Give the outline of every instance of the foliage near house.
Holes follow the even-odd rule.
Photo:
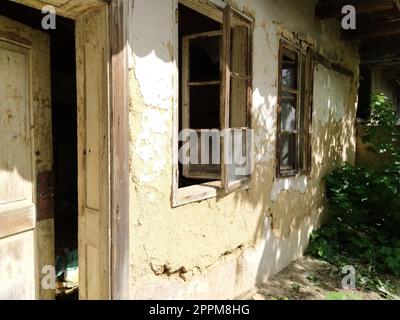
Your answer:
[[[351,264],[356,266],[357,272],[357,283],[369,289],[378,290],[383,294],[388,294],[391,286],[376,274],[388,274],[398,277],[400,273],[400,212],[400,129],[396,124],[396,116],[391,102],[384,95],[376,94],[371,98],[371,116],[367,123],[366,135],[362,138],[371,151],[382,155],[382,164],[374,169],[363,166],[354,166],[350,164],[346,164],[325,178],[329,205],[328,210],[329,222],[320,229],[312,234],[309,251],[312,255],[339,265]]]

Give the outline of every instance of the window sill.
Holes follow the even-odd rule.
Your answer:
[[[208,199],[217,197],[217,196],[220,191],[221,185],[221,181],[215,181],[211,182],[208,182],[200,185],[196,185],[178,189],[173,197],[173,201],[172,206],[173,208],[185,205],[190,203],[202,201]]]
[[[312,178],[311,177],[311,173],[297,173],[299,172],[291,173],[293,172],[290,172],[286,173],[281,173],[281,174],[276,176],[276,179],[280,179],[295,178],[306,177],[308,179]]]

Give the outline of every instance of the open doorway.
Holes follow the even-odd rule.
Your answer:
[[[77,177],[77,109],[76,76],[75,45],[75,23],[71,20],[63,19],[56,30],[51,36],[51,65],[52,87],[52,130],[53,152],[54,200],[55,253],[56,261],[56,294],[57,298],[79,299],[78,232],[78,200]]]
[[[8,1],[2,1],[0,9],[0,15],[44,33],[48,34],[50,43],[45,57],[50,56],[51,102],[51,125],[50,130],[45,129],[47,137],[39,137],[53,144],[47,148],[53,152],[47,157],[52,164],[50,171],[38,172],[36,189],[37,197],[37,229],[36,234],[38,262],[38,271],[45,265],[54,265],[56,272],[56,298],[65,299],[78,299],[79,286],[78,247],[78,198],[77,175],[78,170],[77,157],[77,99],[75,33],[75,21],[57,16],[57,27],[53,30],[43,30],[41,23],[44,15],[38,10]],[[39,298],[49,298],[54,296],[40,286],[39,293]],[[45,105],[40,101],[33,101],[34,108],[38,105]],[[39,150],[35,150],[36,155],[39,160]],[[50,114],[47,110],[45,114]]]
[[[54,279],[51,273],[56,264],[56,252],[74,252],[67,260],[79,261],[79,300],[128,297],[128,208],[128,153],[126,149],[128,138],[128,110],[127,106],[128,76],[126,61],[128,50],[127,41],[128,1],[73,0],[61,3],[57,0],[2,0],[0,8],[0,75],[0,121],[10,124],[1,128],[0,147],[8,152],[0,152],[0,173],[13,183],[0,190],[0,251],[9,255],[15,266],[0,275],[0,283],[6,277],[11,280],[5,288],[0,288],[0,295],[28,299],[54,299],[54,285],[48,283],[44,285],[43,279]],[[42,21],[46,15],[41,12],[44,4],[53,5],[57,13],[56,30],[42,30]],[[78,243],[78,255],[74,247]]]

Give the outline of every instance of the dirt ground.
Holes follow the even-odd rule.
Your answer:
[[[326,262],[321,261],[308,257],[304,257],[292,264],[265,284],[261,285],[247,296],[246,299],[253,300],[385,300],[378,293],[370,291],[354,290],[349,290],[343,289],[341,284],[343,276],[336,267]],[[392,299],[400,300],[398,295]]]

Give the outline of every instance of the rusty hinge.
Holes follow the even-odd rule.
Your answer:
[[[37,214],[37,221],[39,222],[45,220],[54,218],[54,193],[53,178],[53,174],[50,170],[45,172],[38,173],[37,180],[37,194],[36,198]]]
[[[177,24],[179,21],[179,10],[180,9],[176,8],[175,13],[175,20]]]

